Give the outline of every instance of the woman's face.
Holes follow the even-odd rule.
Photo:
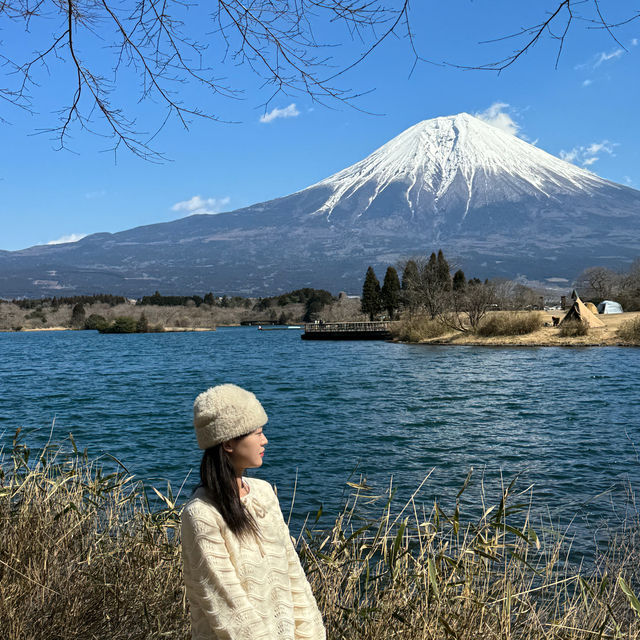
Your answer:
[[[261,427],[243,437],[229,441],[224,443],[224,447],[233,465],[237,472],[241,472],[248,468],[256,468],[262,465],[265,447],[268,441],[263,432],[263,428]]]

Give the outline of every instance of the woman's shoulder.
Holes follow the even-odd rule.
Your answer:
[[[218,521],[222,516],[216,508],[207,497],[205,490],[200,487],[194,491],[194,492],[184,505],[182,512],[182,519],[196,519],[213,520]]]
[[[248,477],[244,480],[249,483],[250,489],[250,493],[255,491],[257,495],[258,494],[265,495],[270,497],[275,495],[274,489],[270,483],[262,479],[255,477]]]

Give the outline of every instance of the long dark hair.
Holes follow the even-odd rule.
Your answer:
[[[207,496],[222,516],[229,529],[238,537],[244,537],[250,534],[259,535],[258,527],[253,517],[242,503],[240,496],[234,468],[228,456],[221,443],[205,450],[200,467],[200,486],[204,488]],[[240,440],[242,436],[233,440]]]

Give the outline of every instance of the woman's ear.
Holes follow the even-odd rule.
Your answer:
[[[233,447],[231,446],[231,442],[233,441],[225,441],[227,442],[223,442],[222,445],[223,450],[227,452],[228,453],[233,453]]]

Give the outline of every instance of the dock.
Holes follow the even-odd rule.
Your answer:
[[[304,327],[304,333],[300,336],[304,340],[387,340],[391,339],[391,327],[393,323],[388,321],[375,321],[373,322],[351,322],[329,323],[307,323]]]

